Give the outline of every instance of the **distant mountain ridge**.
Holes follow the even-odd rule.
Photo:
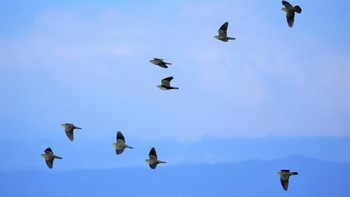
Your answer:
[[[152,171],[145,162],[145,167],[131,167],[111,169],[91,170],[61,170],[23,171],[0,172],[0,181],[1,185],[0,196],[123,196],[299,196],[311,197],[316,196],[324,197],[331,196],[350,196],[350,180],[346,177],[350,177],[350,163],[341,163],[324,161],[299,155],[295,155],[282,159],[265,161],[261,160],[250,160],[232,163],[177,165],[163,165]],[[287,192],[283,191],[278,176],[274,173],[281,169],[288,169],[299,172],[299,175],[290,178],[290,186]]]
[[[293,155],[303,155],[329,161],[350,162],[350,137],[339,138],[335,137],[282,137],[270,136],[262,138],[227,138],[205,137],[197,142],[186,144],[177,141],[173,139],[151,140],[146,140],[134,138],[128,138],[128,142],[134,146],[134,150],[128,152],[120,157],[115,157],[115,151],[111,145],[115,141],[115,137],[96,140],[80,141],[73,143],[67,140],[63,131],[61,139],[51,139],[35,141],[11,140],[0,139],[0,170],[10,170],[25,169],[40,170],[43,166],[42,158],[40,156],[49,145],[56,153],[61,155],[64,159],[56,166],[56,170],[69,170],[86,168],[89,169],[101,169],[128,166],[142,167],[152,145],[156,147],[161,157],[173,165],[186,164],[194,164],[210,162],[217,163],[244,161],[252,159],[259,159],[270,160],[287,157]],[[22,151],[17,151],[20,146]],[[88,158],[85,154],[89,154]]]

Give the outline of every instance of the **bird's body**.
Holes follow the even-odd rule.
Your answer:
[[[180,89],[177,87],[172,87],[170,84],[170,83],[173,78],[172,76],[165,78],[161,80],[161,85],[157,85],[157,87],[163,90]]]
[[[148,163],[149,163],[150,168],[152,169],[156,169],[157,165],[161,163],[167,163],[164,161],[158,160],[157,154],[155,149],[156,148],[152,147],[149,153],[149,159],[144,160]]]
[[[275,172],[280,176],[280,180],[283,188],[286,192],[288,189],[289,181],[289,177],[292,175],[296,175],[299,173],[297,172],[290,172],[290,170],[282,170],[279,172]]]
[[[49,168],[52,169],[53,167],[53,162],[55,158],[58,159],[63,159],[63,158],[54,154],[50,147],[49,147],[44,151],[45,153],[46,154],[41,154],[42,157],[45,158],[46,163]]]
[[[124,152],[124,149],[127,148],[133,149],[133,147],[129,146],[126,144],[125,143],[125,138],[121,132],[119,130],[117,133],[116,139],[116,143],[113,143],[112,146],[114,146],[116,150],[116,154],[119,155]]]
[[[228,42],[228,40],[234,40],[237,38],[229,37],[227,36],[228,22],[226,22],[219,28],[218,33],[219,34],[213,37],[224,42]]]
[[[74,140],[74,136],[73,131],[76,129],[82,129],[70,123],[65,123],[60,125],[65,128],[65,132],[69,140],[73,141]]]
[[[301,13],[302,11],[302,9],[297,5],[293,7],[290,3],[286,1],[282,1],[282,3],[285,7],[282,8],[282,10],[286,12],[286,16],[287,22],[289,27],[293,27],[295,15],[295,11],[297,13]]]
[[[167,64],[168,65],[171,65],[171,63],[166,62],[162,59],[158,58],[154,58],[153,60],[150,60],[150,63],[157,65],[163,68],[168,68]]]

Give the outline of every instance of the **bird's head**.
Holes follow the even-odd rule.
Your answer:
[[[112,143],[112,146],[115,147],[116,147],[116,143]]]
[[[146,159],[145,162],[149,163],[150,160],[148,159]]]
[[[219,39],[219,36],[216,35],[212,38]]]
[[[281,9],[281,10],[287,12],[286,8],[284,7],[282,8]]]
[[[160,85],[155,86],[159,88],[159,89],[163,89],[164,88]]]
[[[62,124],[59,126],[64,127],[65,127],[65,124]]]

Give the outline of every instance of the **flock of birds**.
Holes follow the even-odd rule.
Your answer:
[[[298,5],[292,6],[288,1],[282,1],[283,6],[282,10],[286,12],[286,16],[287,22],[289,27],[292,27],[294,23],[295,12],[300,14],[302,10]],[[118,130],[116,137],[116,143],[111,144],[114,146],[116,151],[116,155],[119,155],[123,153],[125,148],[133,149],[134,148],[126,144],[125,138],[123,134]],[[299,172],[292,172],[284,169],[275,173],[280,176],[280,180],[283,188],[286,192],[288,189],[289,181],[289,177],[293,175],[297,175]],[[153,146],[149,153],[149,158],[145,160],[149,165],[151,169],[156,169],[157,165],[163,163],[167,163],[164,161],[158,160],[156,150]],[[41,156],[45,159],[47,165],[51,170],[53,167],[53,163],[54,159],[63,159],[62,157],[55,155],[50,147],[48,147]],[[228,42],[230,40],[235,40],[236,38],[231,37],[227,36],[228,22],[226,22],[218,29],[218,35],[213,37],[224,42]],[[75,129],[82,129],[70,123],[65,123],[60,126],[64,127],[66,135],[70,141],[74,141],[74,133],[73,133]],[[156,86],[163,90],[179,89],[178,87],[174,87],[170,85],[171,80],[173,80],[173,76],[171,76],[161,80],[161,85]],[[168,68],[168,65],[171,65],[171,63],[165,62],[164,59],[156,58],[148,62],[154,64],[163,68]]]

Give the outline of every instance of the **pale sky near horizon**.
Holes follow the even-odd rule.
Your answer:
[[[234,138],[263,138],[267,136],[290,137],[330,137],[345,138],[350,136],[350,30],[349,1],[288,1],[294,5],[300,5],[303,10],[301,14],[296,14],[293,28],[289,28],[280,1],[220,1],[74,1],[0,0],[0,81],[1,99],[0,110],[1,140],[11,140],[35,144],[39,141],[67,140],[60,123],[71,122],[82,128],[76,135],[75,143],[87,143],[110,138],[112,143],[118,129],[127,137],[146,141],[168,139],[189,144],[195,143],[210,135],[219,139]],[[225,43],[212,38],[225,21],[229,22],[228,35],[238,39]],[[172,84],[180,90],[163,91],[156,88],[162,78],[173,76]],[[172,63],[167,70],[148,62],[156,56]]]

